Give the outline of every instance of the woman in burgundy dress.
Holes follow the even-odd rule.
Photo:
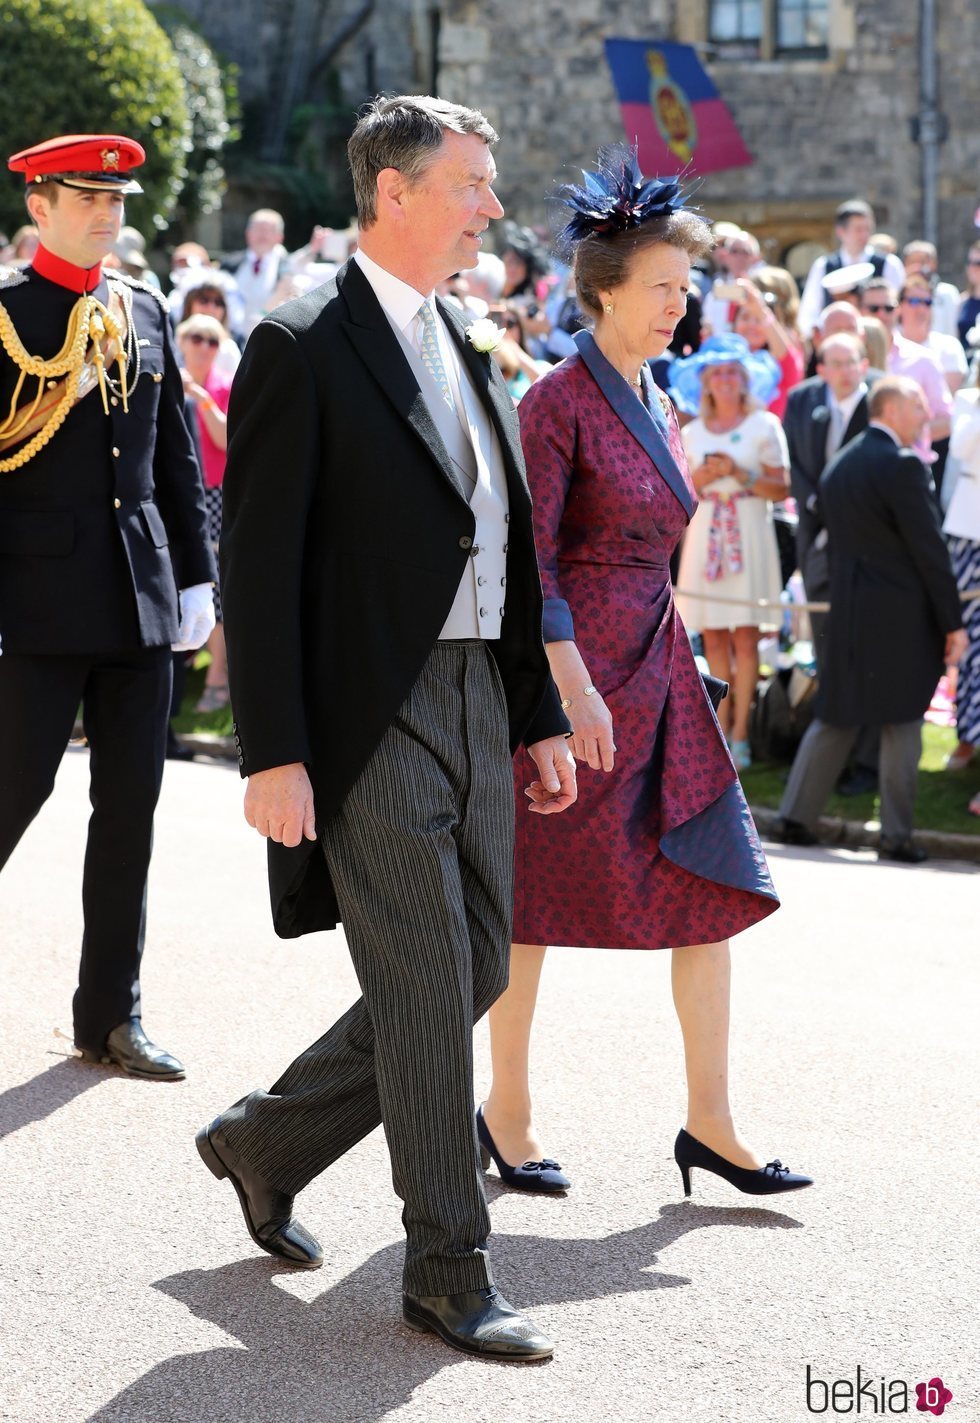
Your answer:
[[[767,1193],[810,1185],[810,1179],[757,1156],[734,1129],[728,1097],[729,937],[771,914],[779,904],[733,764],[673,600],[668,562],[697,505],[673,408],[651,380],[646,361],[663,354],[685,309],[691,259],[712,247],[708,225],[683,208],[677,182],[644,181],[633,152],[606,148],[586,187],[561,190],[574,215],[562,235],[573,248],[578,303],[594,321],[594,332],[577,336],[578,351],[531,387],[519,408],[545,602],[544,631],[552,671],[573,729],[572,749],[581,766],[577,812],[564,818],[517,814],[514,938],[510,987],[490,1012],[494,1085],[477,1118],[486,1165],[492,1155],[504,1180],[521,1189],[547,1191],[569,1186],[557,1163],[544,1159],[532,1123],[527,1061],[529,1037],[545,945],[672,950],[673,997],[683,1033],[688,1085],[688,1118],[674,1148],[687,1191],[691,1165],[715,1171],[746,1192]],[[518,795],[530,778],[521,752],[514,766]]]

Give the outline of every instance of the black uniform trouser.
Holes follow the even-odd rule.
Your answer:
[[[152,843],[152,822],[162,780],[171,682],[170,648],[149,648],[121,654],[43,656],[8,654],[0,655],[0,870],[50,793],[80,704],[90,749],[90,797],[93,809],[89,824],[82,889],[84,927],[78,988],[73,1001],[75,1045],[98,1051],[112,1028],[140,1012],[139,968],[144,943],[147,877]]]

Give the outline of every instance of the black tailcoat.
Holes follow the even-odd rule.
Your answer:
[[[35,654],[92,654],[171,644],[178,629],[177,588],[214,580],[216,570],[208,539],[201,477],[183,416],[183,390],[166,311],[150,290],[129,286],[142,370],[126,412],[114,395],[107,419],[98,388],[88,393],[72,410],[51,441],[21,468],[0,474],[0,634],[5,652]],[[0,289],[0,297],[28,353],[48,360],[61,349],[77,294],[27,269],[24,282]],[[0,350],[0,414],[8,411],[18,371]],[[110,289],[105,277],[93,294],[107,304]],[[24,390],[33,394],[37,382],[29,377]]]
[[[307,763],[320,824],[334,814],[409,693],[445,623],[472,545],[476,525],[408,363],[369,282],[353,261],[332,282],[279,308],[252,333],[232,390],[221,546],[222,594],[232,699],[242,775],[294,762]],[[541,634],[542,605],[516,411],[493,359],[467,343],[462,315],[450,305],[439,307],[490,415],[504,452],[510,509],[505,613],[501,638],[490,644],[506,687],[512,747],[569,731],[550,674]],[[270,842],[269,865],[275,927],[283,937],[336,926],[338,914],[323,855],[311,841],[293,850]]]
[[[817,535],[823,526],[817,507],[817,490],[820,477],[827,463],[825,455],[828,435],[830,393],[824,379],[815,376],[797,385],[789,394],[783,421],[789,451],[791,491],[798,507],[797,560],[810,598],[819,597],[826,591],[826,567],[808,572],[811,550]],[[865,395],[856,405],[841,442],[841,448],[868,426],[867,399]]]
[[[943,670],[945,635],[963,625],[963,613],[928,474],[919,457],[910,448],[899,448],[887,432],[872,426],[841,450],[819,480],[819,508],[829,535],[831,586],[825,663],[820,691],[820,716],[829,723],[844,726],[889,724],[919,720],[926,711]]]

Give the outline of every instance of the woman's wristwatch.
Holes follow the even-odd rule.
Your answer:
[[[561,709],[567,711],[571,707],[575,698],[573,697],[565,697],[561,699]],[[595,686],[590,684],[582,689],[581,695],[588,696],[595,694],[597,690]]]

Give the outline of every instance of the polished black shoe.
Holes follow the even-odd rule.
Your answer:
[[[275,1188],[250,1167],[225,1140],[219,1115],[210,1125],[199,1130],[195,1138],[198,1151],[210,1171],[218,1179],[229,1178],[239,1198],[249,1235],[261,1249],[297,1267],[313,1269],[323,1264],[323,1250],[316,1240],[292,1215],[293,1197]]]
[[[446,1296],[423,1296],[403,1295],[403,1317],[407,1326],[418,1332],[433,1332],[451,1347],[469,1354],[508,1362],[531,1362],[547,1359],[553,1354],[554,1344],[539,1329],[524,1318],[492,1287]]]
[[[558,1162],[547,1158],[537,1161],[529,1160],[516,1167],[509,1165],[501,1156],[486,1125],[481,1104],[475,1115],[483,1169],[488,1170],[492,1158],[502,1181],[512,1188],[533,1193],[562,1193],[571,1188],[571,1182],[562,1172]]]
[[[777,1159],[758,1169],[749,1169],[736,1166],[694,1138],[685,1130],[681,1128],[675,1141],[674,1156],[682,1175],[685,1196],[691,1196],[690,1168],[697,1167],[722,1177],[742,1192],[757,1195],[771,1195],[800,1189],[813,1185],[813,1178],[802,1174],[792,1172]]]
[[[856,766],[851,770],[843,772],[836,786],[837,793],[845,797],[854,797],[876,791],[879,784],[878,772],[869,766]]]
[[[780,817],[773,824],[766,837],[778,843],[793,846],[812,846],[819,843],[817,835],[801,823],[793,820]]]
[[[892,839],[882,836],[879,841],[878,859],[913,865],[924,863],[929,858],[927,852],[910,839]]]
[[[171,1054],[154,1044],[147,1038],[140,1020],[126,1020],[109,1033],[101,1053],[81,1048],[80,1056],[83,1061],[118,1066],[128,1074],[150,1079],[170,1081],[185,1079],[186,1073],[183,1064]]]

